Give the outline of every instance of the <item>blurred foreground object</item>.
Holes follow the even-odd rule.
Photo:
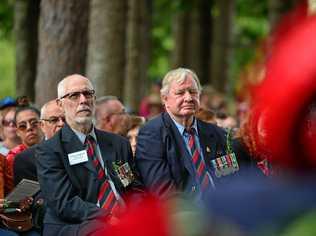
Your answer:
[[[259,160],[267,159],[277,166],[285,167],[297,170],[315,169],[316,165],[316,151],[315,147],[316,135],[315,123],[316,81],[316,69],[315,65],[316,51],[316,45],[312,41],[316,36],[316,16],[311,16],[307,17],[306,8],[306,3],[298,7],[294,12],[288,15],[278,28],[274,37],[274,42],[271,55],[268,59],[266,66],[266,76],[264,80],[253,92],[252,106],[246,127],[246,132],[250,138],[250,146],[254,151]],[[289,22],[295,22],[294,19],[297,19],[296,24],[289,25]]]

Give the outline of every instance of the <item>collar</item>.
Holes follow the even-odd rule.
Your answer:
[[[179,131],[181,135],[185,135],[186,134],[185,129],[185,127],[181,124],[176,121],[170,116],[170,117],[176,126]],[[193,123],[191,127],[192,128],[194,129],[197,135],[198,135],[197,123],[197,119],[194,117]]]
[[[71,128],[79,139],[82,144],[84,144],[86,139],[86,137],[87,135],[83,133],[80,132],[76,130]],[[95,132],[94,126],[93,126],[89,134],[88,135],[90,135],[96,140],[97,140]]]

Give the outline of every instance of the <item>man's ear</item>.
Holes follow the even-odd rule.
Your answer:
[[[56,98],[58,99],[55,100],[57,105],[60,107],[62,107],[62,103],[61,99]]]

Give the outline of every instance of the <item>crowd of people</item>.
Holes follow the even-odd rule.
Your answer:
[[[57,85],[57,98],[47,102],[40,109],[25,100],[21,105],[17,100],[6,98],[1,101],[0,186],[0,212],[5,213],[11,203],[4,198],[24,179],[39,181],[40,191],[33,195],[22,198],[18,205],[16,214],[27,211],[31,212],[33,223],[31,228],[23,230],[3,224],[0,230],[1,235],[101,235],[112,226],[120,225],[121,218],[131,209],[138,209],[149,196],[164,202],[172,202],[176,199],[183,199],[198,209],[206,208],[216,212],[215,208],[207,199],[224,206],[223,202],[215,197],[221,194],[231,188],[231,184],[241,180],[245,182],[255,179],[267,179],[269,165],[264,165],[249,154],[238,126],[242,121],[227,115],[224,101],[217,92],[215,98],[211,97],[210,88],[203,90],[198,77],[191,69],[179,68],[170,71],[165,75],[158,89],[153,89],[154,93],[145,98],[141,104],[140,114],[129,114],[123,103],[115,96],[95,97],[95,89],[89,79],[79,74],[70,75],[62,79]]]
[[[207,93],[202,95],[204,103],[200,104],[202,89],[197,75],[189,69],[179,68],[166,74],[162,82],[153,84],[152,94],[144,98],[140,106],[140,114],[129,114],[123,103],[116,96],[105,96],[96,98],[94,88],[88,78],[77,74],[68,76],[60,81],[57,88],[58,97],[44,104],[40,110],[24,97],[23,103],[8,97],[1,100],[1,155],[0,198],[4,199],[24,178],[40,182],[40,192],[31,197],[30,208],[37,209],[32,211],[34,227],[26,232],[18,232],[22,235],[89,235],[104,229],[104,223],[115,224],[126,209],[138,204],[149,194],[163,200],[182,195],[193,199],[198,203],[201,199],[201,194],[208,188],[216,189],[223,181],[241,173],[244,167],[255,166],[236,138],[231,141],[232,147],[227,147],[227,136],[220,120],[223,120],[223,102],[217,102],[213,107],[209,105],[210,100],[205,97]],[[7,229],[4,225],[1,230],[9,235],[18,234],[12,229]],[[237,127],[237,121],[231,126],[223,126],[227,129]]]

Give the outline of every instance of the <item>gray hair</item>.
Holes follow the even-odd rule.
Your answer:
[[[54,103],[57,104],[57,103],[56,99],[52,100],[51,100],[46,103],[41,107],[40,114],[40,119],[45,119],[45,114],[48,107],[49,106]]]
[[[185,68],[178,68],[168,72],[164,77],[162,81],[162,87],[160,91],[161,95],[166,95],[169,93],[170,85],[173,81],[180,83],[184,81],[186,79],[187,75],[191,75],[193,79],[194,79],[196,83],[198,88],[198,92],[200,93],[202,89],[200,82],[195,72],[189,69]]]
[[[105,96],[99,97],[96,101],[95,119],[95,124],[98,126],[104,113],[101,112],[101,110],[100,106],[107,103],[111,101],[120,101],[117,96],[107,95],[109,96]],[[105,114],[111,113],[112,112],[109,107],[102,107],[102,111],[106,113]]]
[[[70,75],[64,78],[58,83],[57,88],[57,92],[58,96],[56,97],[60,98],[65,95],[65,86],[67,81],[73,77],[80,77],[85,79],[89,82],[89,86],[90,86],[92,90],[93,88],[93,86],[90,80],[87,78],[79,74],[72,74],[74,75]]]

